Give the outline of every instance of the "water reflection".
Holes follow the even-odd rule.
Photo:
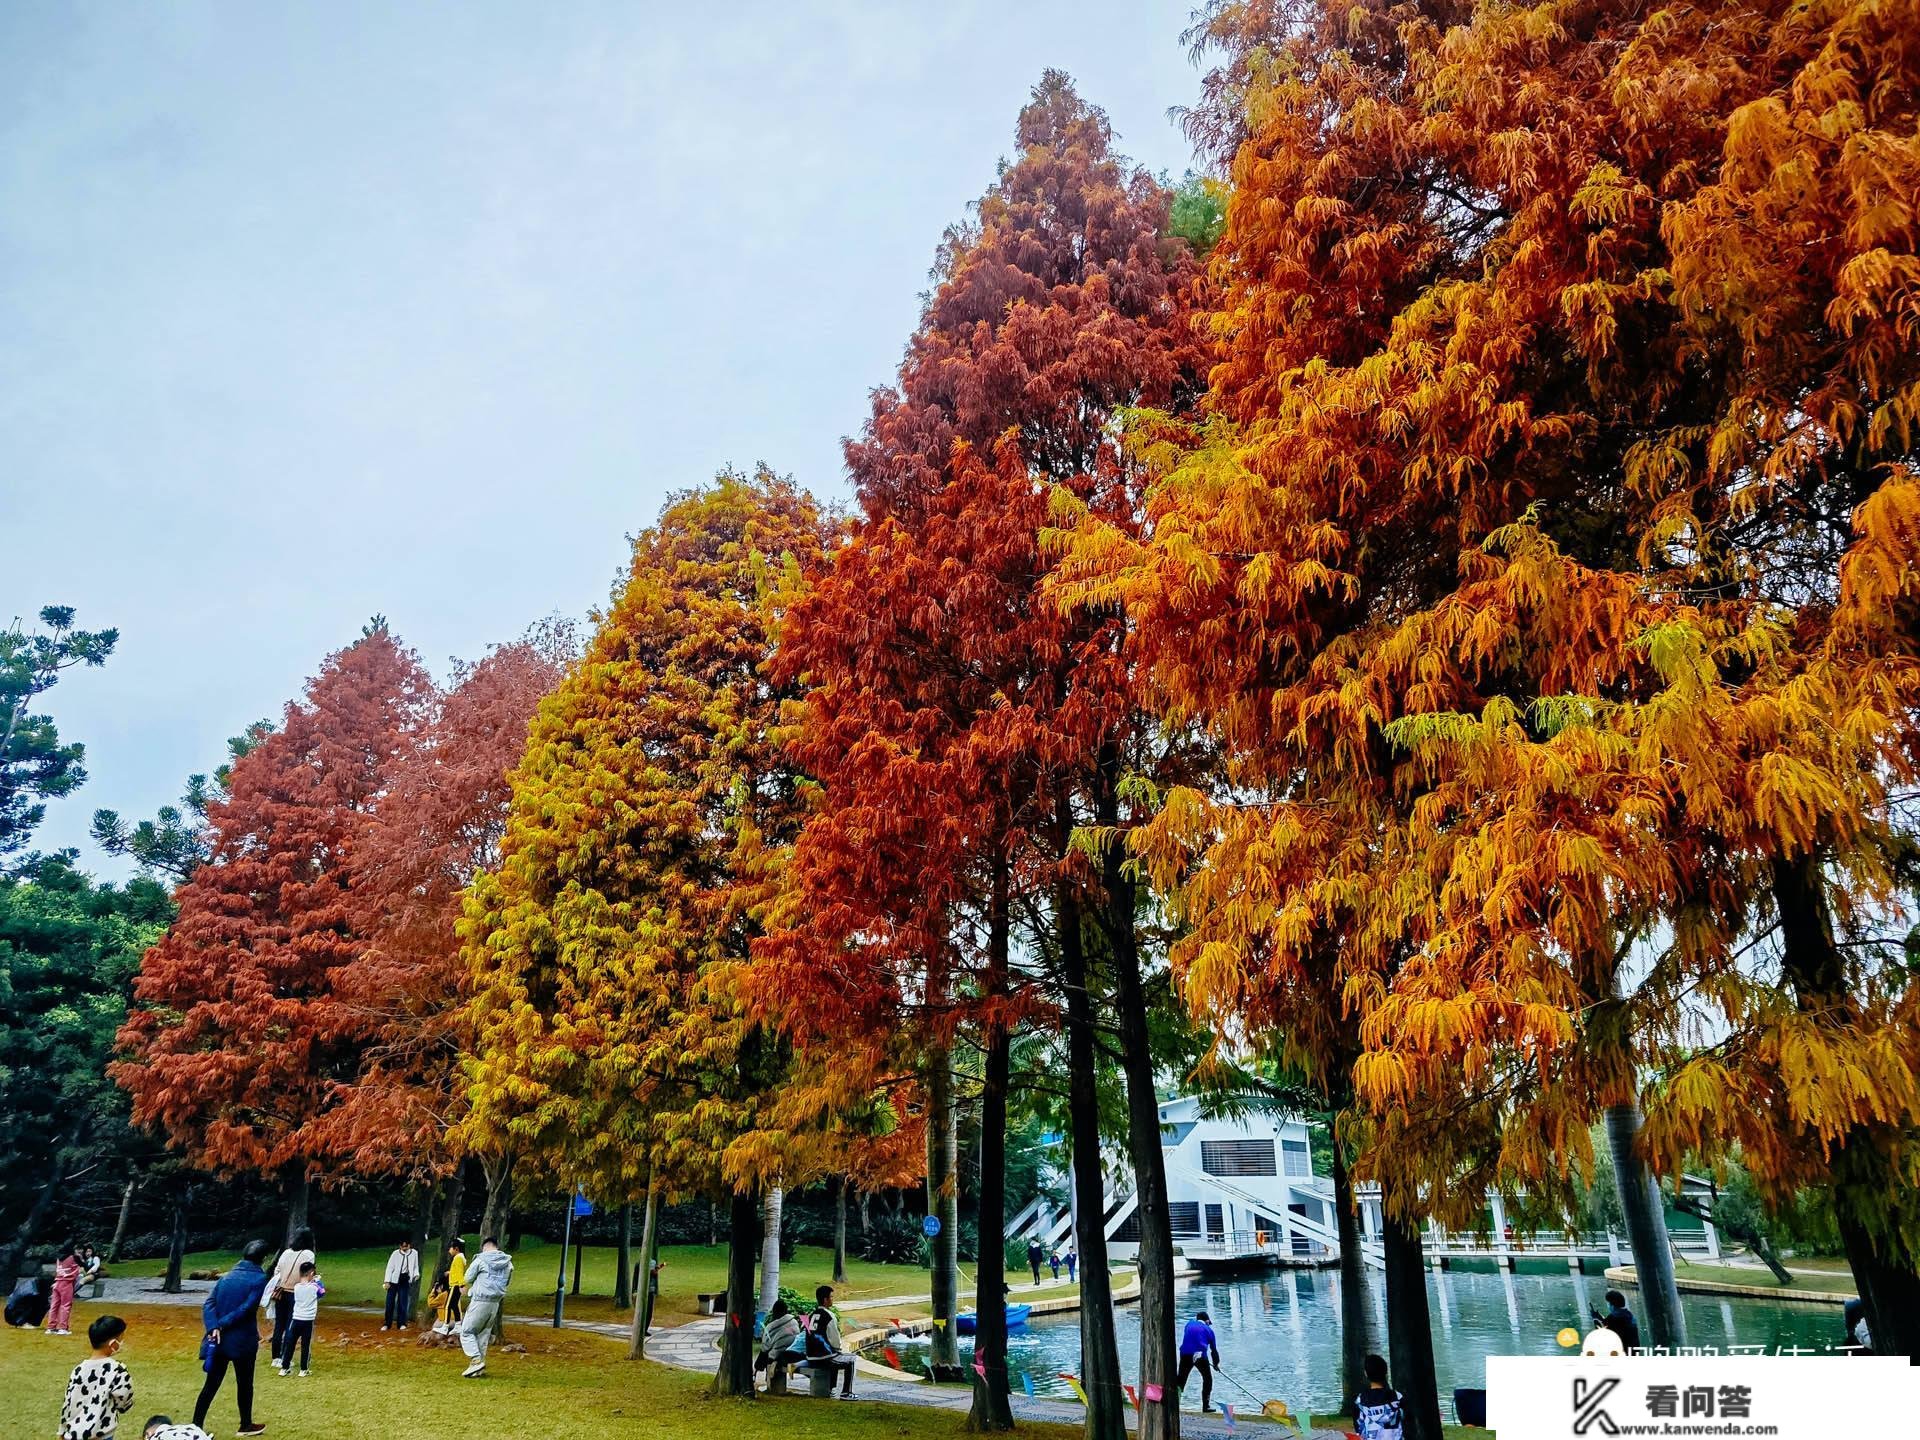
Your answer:
[[[1340,1286],[1338,1272],[1283,1270],[1232,1281],[1189,1282],[1179,1291],[1178,1314],[1182,1322],[1200,1308],[1211,1312],[1224,1363],[1215,1395],[1244,1406],[1279,1397],[1297,1411],[1326,1412],[1339,1404]],[[1484,1360],[1488,1354],[1556,1354],[1556,1331],[1569,1324],[1583,1333],[1592,1326],[1588,1307],[1604,1283],[1575,1273],[1480,1273],[1457,1270],[1427,1277],[1442,1407],[1450,1415],[1453,1388],[1484,1386]],[[1820,1349],[1839,1342],[1842,1326],[1838,1306],[1683,1295],[1688,1331],[1703,1343],[1784,1346]],[[1079,1343],[1077,1316],[1038,1319],[1009,1342],[1009,1367],[1017,1387],[1025,1374],[1038,1394],[1070,1395],[1058,1373],[1078,1371]],[[1133,1307],[1121,1307],[1115,1314],[1124,1379],[1137,1380],[1138,1318]],[[1383,1287],[1377,1274],[1370,1274],[1371,1347],[1385,1353]],[[923,1349],[902,1355],[910,1366],[925,1360]],[[1198,1408],[1197,1382],[1187,1395],[1188,1408]]]

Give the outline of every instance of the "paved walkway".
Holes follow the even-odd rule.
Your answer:
[[[971,1385],[935,1385],[861,1360],[857,1383],[860,1400],[944,1410],[962,1416],[972,1407]],[[648,1358],[683,1369],[712,1374],[717,1365],[717,1347],[724,1321],[720,1316],[654,1333],[647,1342]],[[1237,1429],[1228,1427],[1223,1418],[1183,1411],[1180,1425],[1182,1436],[1202,1440],[1243,1440],[1250,1422],[1256,1432],[1274,1436],[1291,1433],[1252,1418]],[[1016,1395],[1011,1398],[1015,1420],[1079,1426],[1085,1411],[1074,1401]],[[1322,1440],[1337,1440],[1341,1431],[1318,1429],[1306,1433]],[[1134,1428],[1136,1416],[1128,1411],[1128,1428]],[[808,1400],[802,1391],[794,1392],[800,1400]],[[596,1329],[615,1330],[612,1326],[592,1326]]]

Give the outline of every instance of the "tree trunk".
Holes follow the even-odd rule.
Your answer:
[[[614,1302],[615,1308],[626,1308],[633,1303],[631,1279],[633,1206],[630,1202],[622,1204],[618,1213]]]
[[[1137,888],[1126,868],[1127,857],[1117,832],[1120,821],[1118,795],[1120,756],[1110,743],[1101,747],[1096,812],[1099,824],[1116,832],[1103,857],[1104,932],[1112,960],[1122,1064],[1126,1082],[1129,1157],[1135,1172],[1140,1320],[1139,1409],[1137,1432],[1141,1440],[1174,1440],[1179,1431],[1172,1237],[1160,1114],[1136,930]],[[1144,1398],[1151,1387],[1158,1386],[1164,1398],[1156,1403]]]
[[[1671,1241],[1658,1184],[1643,1162],[1637,1141],[1644,1121],[1637,1103],[1629,1102],[1607,1107],[1605,1125],[1622,1212],[1633,1257],[1648,1345],[1670,1348],[1685,1343],[1685,1325],[1674,1270]]]
[[[105,1258],[108,1263],[114,1263],[119,1261],[129,1223],[133,1201],[140,1183],[140,1177],[136,1174],[129,1178],[125,1185],[114,1232]]]
[[[461,1164],[447,1177],[443,1187],[441,1215],[438,1240],[438,1256],[434,1271],[435,1280],[444,1279],[450,1268],[449,1248],[454,1241],[461,1238],[460,1224],[465,1184],[465,1165]]]
[[[707,1211],[708,1219],[708,1248],[714,1247],[718,1243],[717,1228],[717,1208],[714,1202],[709,1198]]]
[[[1782,1264],[1769,1238],[1750,1226],[1729,1220],[1717,1219],[1715,1211],[1702,1207],[1697,1200],[1682,1193],[1674,1196],[1671,1202],[1678,1211],[1698,1218],[1748,1247],[1750,1251],[1766,1265],[1781,1286],[1794,1284],[1794,1275]]]
[[[569,1296],[577,1298],[581,1292],[583,1260],[585,1245],[583,1240],[576,1235],[573,1259],[573,1274]],[[569,1204],[573,1203],[570,1197]]]
[[[435,1185],[430,1181],[421,1181],[416,1185],[415,1204],[408,1236],[418,1257],[424,1262],[428,1254],[432,1221],[432,1207]]]
[[[481,1238],[492,1237],[498,1242],[504,1231],[511,1206],[514,1159],[511,1154],[496,1156],[482,1156],[481,1165],[486,1191],[481,1227]]]
[[[847,1228],[847,1176],[835,1176],[835,1222],[832,1277],[833,1284],[840,1285],[846,1284]]]
[[[1855,1126],[1830,1152],[1830,1173],[1834,1212],[1877,1355],[1902,1356],[1920,1364],[1920,1256],[1908,1241],[1912,1193],[1899,1181],[1897,1165],[1882,1145],[1898,1147],[1912,1143],[1904,1134]],[[1800,1008],[1858,1015],[1858,1004],[1850,989],[1846,964],[1833,938],[1831,914],[1818,859],[1810,854],[1796,860],[1775,862],[1772,885],[1780,922],[1783,974]]]
[[[311,1187],[305,1161],[289,1169],[283,1185],[288,1214],[285,1241],[289,1245],[297,1233],[309,1226],[309,1216]]]
[[[175,1200],[172,1211],[167,1267],[162,1287],[163,1293],[178,1294],[183,1292],[183,1266],[187,1235],[187,1196],[183,1194]]]
[[[1335,1135],[1332,1150],[1332,1179],[1339,1246],[1339,1266],[1341,1297],[1342,1414],[1351,1414],[1354,1399],[1366,1386],[1364,1363],[1373,1346],[1369,1331],[1366,1269],[1350,1174],[1343,1146]]]
[[[1010,1083],[1011,1038],[1006,1026],[992,1014],[988,1015],[981,1103],[980,1171],[977,1194],[977,1215],[975,1379],[967,1429],[976,1432],[1010,1431],[1013,1427],[1007,1359],[1005,1261],[1007,1100]],[[1005,999],[1009,972],[1009,876],[1005,856],[995,854],[989,900],[988,964],[985,988],[990,1005]]]
[[[1914,1256],[1897,1238],[1877,1229],[1851,1209],[1836,1207],[1843,1245],[1867,1315],[1873,1355],[1908,1358],[1910,1364],[1920,1364],[1920,1280],[1916,1280]],[[1857,1168],[1857,1159],[1845,1153],[1836,1154],[1836,1167]],[[1849,1148],[1859,1141],[1849,1139]]]
[[[1066,992],[1066,1026],[1068,1045],[1068,1110],[1081,1284],[1082,1387],[1088,1398],[1084,1430],[1087,1440],[1125,1440],[1125,1402],[1118,1361],[1105,1230],[1105,1181],[1101,1163],[1094,1007],[1085,955],[1080,902],[1063,879],[1056,890],[1055,910]]]
[[[940,1221],[940,1233],[928,1240],[931,1261],[930,1300],[933,1328],[930,1338],[929,1363],[936,1381],[960,1378],[957,1326],[958,1273],[957,1146],[952,1059],[946,1044],[936,1044],[928,1048],[926,1060],[927,1148],[926,1213]]]
[[[860,1197],[860,1229],[863,1240],[868,1236],[870,1228],[870,1209],[871,1193],[863,1191]]]
[[[64,1163],[56,1157],[31,1206],[0,1257],[0,1281],[10,1290],[36,1233],[50,1211],[64,1181]]]
[[[645,1205],[641,1245],[640,1272],[637,1281],[637,1292],[634,1299],[634,1314],[629,1353],[630,1358],[644,1358],[647,1334],[651,1324],[653,1309],[653,1266],[656,1258],[658,1195],[657,1187],[650,1181]]]
[[[784,1203],[783,1187],[774,1186],[769,1188],[763,1203],[761,1274],[758,1298],[758,1309],[761,1314],[767,1313],[778,1298],[781,1268],[780,1250]]]
[[[750,1397],[754,1394],[753,1375],[755,1312],[755,1263],[759,1240],[759,1206],[751,1192],[735,1192],[731,1200],[729,1222],[727,1308],[714,1393]]]
[[[1389,1209],[1384,1215],[1383,1238],[1389,1338],[1391,1385],[1403,1396],[1404,1440],[1443,1440],[1422,1244],[1417,1222],[1396,1217]]]

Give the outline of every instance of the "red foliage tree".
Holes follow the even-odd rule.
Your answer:
[[[783,664],[814,686],[796,737],[801,764],[825,783],[819,806],[797,849],[793,871],[807,934],[774,937],[805,957],[791,983],[828,992],[793,1009],[807,1022],[865,1033],[906,1010],[931,1056],[927,1079],[934,1112],[943,1050],[959,1024],[977,1025],[988,1054],[982,1125],[989,1149],[1004,1138],[1007,1026],[1018,1005],[1008,956],[1014,899],[1023,890],[1056,912],[1049,936],[1035,938],[1061,962],[1082,1202],[1086,1291],[1084,1362],[1091,1434],[1117,1435],[1124,1416],[1110,1314],[1096,1291],[1104,1279],[1092,998],[1084,934],[1103,935],[1122,991],[1139,978],[1131,891],[1117,864],[1075,849],[1081,828],[1117,825],[1119,774],[1139,753],[1115,618],[1061,614],[1044,594],[1050,566],[1040,538],[1055,503],[1127,518],[1138,508],[1134,468],[1116,441],[1118,412],[1141,403],[1181,408],[1197,391],[1201,352],[1192,322],[1196,277],[1186,244],[1166,237],[1167,192],[1113,153],[1107,117],[1080,99],[1065,76],[1049,71],[1018,120],[1019,155],[979,203],[975,223],[951,230],[936,265],[936,283],[893,390],[879,392],[867,430],[846,451],[864,518],[828,574],[793,611],[782,634]],[[1157,1108],[1137,982],[1120,1004],[1135,1103],[1151,1132],[1139,1152],[1145,1217],[1166,1216],[1150,1202],[1160,1155]],[[1142,1376],[1172,1389],[1170,1254],[1148,1242]],[[1004,1335],[998,1291],[982,1288],[978,1344],[987,1380],[976,1400],[976,1424],[1006,1425]],[[996,1195],[982,1195],[980,1273],[997,1274]],[[1153,1405],[1148,1432],[1172,1425],[1171,1407]],[[983,1153],[983,1175],[1002,1168]]]
[[[132,1096],[134,1122],[159,1129],[196,1164],[220,1173],[252,1171],[283,1174],[290,1202],[290,1232],[304,1221],[309,1165],[317,1153],[317,1127],[340,1081],[354,1074],[359,1050],[360,1018],[335,990],[336,977],[360,952],[351,887],[354,838],[419,724],[431,684],[417,660],[379,622],[361,640],[328,658],[300,701],[288,705],[282,728],[234,765],[228,799],[210,808],[211,854],[177,893],[179,915],[165,937],[144,956],[111,1074]]]
[[[335,993],[360,1013],[365,1046],[361,1068],[316,1126],[320,1143],[360,1174],[390,1174],[431,1182],[459,1161],[446,1139],[462,1088],[458,1066],[472,1039],[463,1004],[467,974],[456,929],[466,887],[478,872],[496,863],[512,796],[507,774],[523,755],[534,710],[561,680],[577,649],[569,628],[549,623],[463,667],[392,765],[378,806],[362,814],[353,849],[352,924],[365,946],[332,978]],[[512,1162],[509,1154],[485,1155],[491,1219],[497,1220]]]

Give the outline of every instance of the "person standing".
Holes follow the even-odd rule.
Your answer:
[[[1077,1282],[1077,1265],[1078,1261],[1077,1250],[1070,1245],[1064,1257],[1064,1263],[1067,1270],[1070,1284]]]
[[[1590,1309],[1595,1320],[1618,1336],[1625,1351],[1630,1354],[1640,1348],[1640,1337],[1637,1321],[1627,1304],[1624,1293],[1616,1289],[1610,1289],[1605,1292],[1605,1299],[1609,1307],[1607,1313],[1603,1315],[1596,1309]]]
[[[1220,1362],[1217,1340],[1208,1312],[1201,1310],[1185,1326],[1181,1342],[1177,1386],[1182,1392],[1191,1374],[1197,1369],[1202,1377],[1202,1412],[1210,1412],[1213,1370]]]
[[[470,1363],[461,1378],[476,1378],[485,1371],[487,1353],[512,1273],[512,1260],[498,1245],[493,1236],[483,1238],[480,1252],[465,1271],[468,1293],[468,1303],[460,1331],[462,1348]]]
[[[1062,1262],[1059,1252],[1056,1250],[1052,1250],[1048,1253],[1046,1262],[1052,1275],[1052,1279],[1057,1283]]]
[[[46,1324],[46,1334],[61,1336],[70,1334],[70,1321],[75,1292],[82,1269],[75,1247],[70,1244],[64,1246],[56,1263]]]
[[[206,1378],[196,1405],[193,1425],[204,1428],[207,1413],[230,1367],[234,1374],[242,1437],[264,1433],[266,1426],[254,1422],[252,1411],[254,1372],[261,1338],[255,1316],[270,1283],[260,1264],[268,1254],[267,1242],[257,1239],[247,1243],[240,1261],[218,1281],[202,1308],[206,1334],[201,1347]]]
[[[468,1264],[462,1241],[455,1239],[449,1243],[447,1251],[448,1260],[446,1279],[448,1293],[444,1325],[444,1333],[455,1333],[462,1319],[467,1281]]]
[[[1031,1271],[1033,1284],[1038,1287],[1040,1281],[1040,1269],[1044,1253],[1040,1244],[1036,1238],[1030,1237],[1027,1248],[1027,1259]]]
[[[115,1358],[121,1348],[127,1325],[119,1316],[103,1315],[94,1320],[87,1331],[92,1355],[74,1368],[68,1383],[60,1421],[60,1440],[110,1440],[116,1432],[118,1417],[132,1408],[134,1400],[132,1378],[125,1365]]]
[[[381,1330],[406,1329],[410,1321],[413,1288],[419,1278],[419,1258],[409,1239],[403,1238],[388,1260],[385,1272],[385,1308]]]
[[[276,1261],[267,1293],[272,1308],[273,1320],[270,1357],[277,1364],[282,1358],[286,1334],[291,1325],[293,1310],[293,1291],[299,1280],[301,1267],[316,1260],[313,1249],[314,1237],[311,1229],[303,1227],[295,1233]]]
[[[279,1371],[281,1378],[287,1377],[291,1370],[296,1344],[300,1353],[300,1378],[308,1378],[310,1370],[310,1348],[316,1320],[319,1299],[325,1288],[312,1261],[302,1264],[299,1280],[293,1290],[293,1315],[286,1335]]]

